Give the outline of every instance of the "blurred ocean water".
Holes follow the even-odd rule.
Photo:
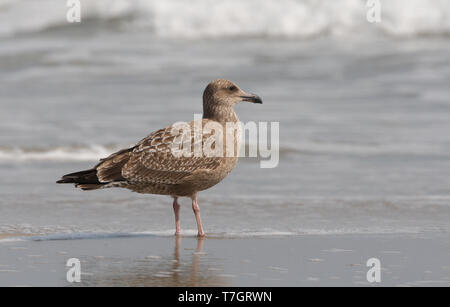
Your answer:
[[[375,27],[367,22],[365,16],[371,3],[364,0],[342,0],[338,1],[320,0],[228,0],[224,1],[202,0],[193,0],[188,2],[181,0],[100,0],[93,1],[81,0],[82,18],[86,22],[103,24],[104,28],[113,28],[117,30],[150,32],[162,38],[192,39],[253,36],[264,37],[306,38],[321,35],[341,36],[358,34],[363,35],[372,35],[376,33],[382,33],[392,36],[408,36],[446,34],[450,33],[450,4],[445,0],[380,0],[383,21]],[[4,36],[13,36],[19,33],[33,33],[66,26],[67,1],[51,0],[34,1],[30,0],[0,0],[0,34]]]
[[[370,25],[365,18],[366,1],[209,1],[205,0],[185,1],[82,1],[82,24],[67,24],[65,1],[38,1],[0,0],[0,232],[25,233],[171,231],[173,220],[170,201],[167,197],[134,194],[128,191],[110,190],[87,193],[54,184],[61,174],[89,167],[111,152],[134,143],[153,131],[181,120],[193,120],[193,113],[201,113],[201,93],[208,82],[219,77],[232,79],[244,89],[261,95],[265,103],[261,106],[242,104],[236,107],[242,121],[280,121],[280,165],[273,169],[260,169],[256,159],[242,159],[231,175],[220,185],[199,195],[207,231],[215,233],[365,233],[450,231],[450,1],[382,1],[382,23]],[[195,223],[186,199],[182,217],[183,227],[193,229]]]

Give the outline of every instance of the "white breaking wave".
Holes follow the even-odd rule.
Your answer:
[[[445,146],[428,144],[401,143],[391,144],[364,144],[332,143],[321,143],[315,142],[303,141],[298,144],[287,144],[279,149],[280,155],[327,154],[339,154],[363,156],[370,155],[402,155],[425,156],[448,156],[449,152]],[[0,147],[0,161],[13,161],[17,162],[36,161],[97,161],[123,148],[131,147],[131,145],[90,145],[88,146],[66,146],[46,148],[42,148]],[[242,152],[240,157],[249,157],[245,153],[245,148],[256,147],[256,145],[247,145],[241,147]],[[269,151],[261,149],[258,150],[264,154],[264,157],[269,156]]]
[[[44,161],[97,161],[108,156],[112,153],[120,149],[119,147],[104,146],[98,145],[91,145],[93,146],[81,147],[70,147],[70,146],[45,149],[34,149],[12,148],[0,148],[0,161],[31,161],[35,160]]]
[[[212,0],[81,0],[82,20],[115,21],[123,24],[124,28],[133,31],[139,30],[153,33],[161,37],[191,39],[247,36],[301,38],[322,35],[344,36],[351,35],[370,35],[380,33],[396,36],[441,35],[450,33],[450,0],[381,0],[381,22],[376,24],[369,23],[366,18],[368,9],[366,0],[264,0],[224,0],[220,1]],[[0,0],[0,35],[10,35],[40,31],[50,27],[69,26],[66,20],[67,9],[65,0]]]

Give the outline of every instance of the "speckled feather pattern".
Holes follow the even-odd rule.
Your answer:
[[[102,187],[122,187],[141,193],[160,194],[178,196],[188,196],[208,188],[220,182],[233,169],[237,162],[238,157],[208,157],[204,155],[199,157],[177,157],[171,152],[178,135],[172,133],[172,126],[154,132],[130,149],[118,152],[103,160],[96,166],[97,176],[101,183],[110,183]],[[202,134],[202,144],[207,140],[210,134]],[[191,138],[191,144],[194,144],[194,129],[192,129]],[[203,119],[201,125],[205,125],[210,121]],[[189,122],[190,127],[194,127],[194,122]],[[237,140],[234,145],[238,148]]]

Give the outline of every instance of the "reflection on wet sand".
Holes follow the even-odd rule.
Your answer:
[[[203,251],[205,239],[196,239],[196,247],[189,248],[187,247],[181,249],[182,237],[174,237],[175,245],[173,255],[163,256],[150,256],[132,261],[129,259],[106,258],[98,259],[89,259],[85,268],[86,274],[82,274],[82,286],[194,286],[230,286],[225,278],[217,275],[222,273],[222,269],[212,265],[217,261],[211,262],[205,259],[206,254]]]

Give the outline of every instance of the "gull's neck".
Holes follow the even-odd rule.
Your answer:
[[[223,124],[228,123],[226,122],[231,122],[235,123],[239,121],[239,120],[236,114],[231,106],[226,106],[214,104],[204,103],[203,112],[203,118],[205,119],[209,119],[217,121]]]

